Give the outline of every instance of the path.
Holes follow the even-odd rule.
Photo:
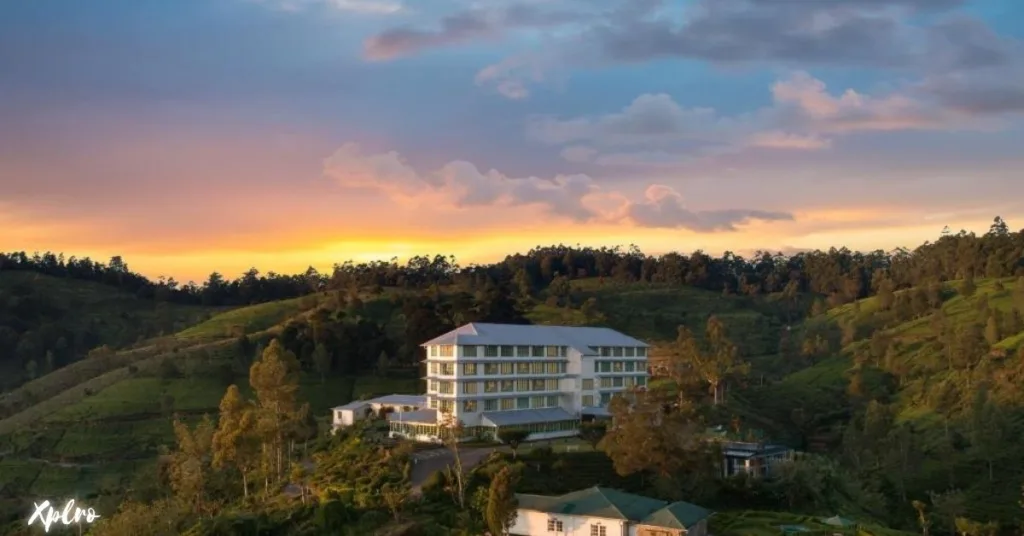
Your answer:
[[[413,463],[410,479],[413,494],[419,494],[421,487],[434,472],[443,470],[454,463],[454,457],[451,451],[445,447],[416,452],[412,455]],[[498,449],[497,447],[486,447],[482,448],[468,448],[460,449],[460,455],[464,471],[469,471]]]

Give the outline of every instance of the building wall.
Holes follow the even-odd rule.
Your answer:
[[[518,509],[515,522],[510,529],[510,534],[518,536],[591,536],[591,525],[605,526],[604,536],[631,536],[626,523],[620,520],[566,515],[551,514],[529,510]],[[548,519],[561,521],[563,530],[559,532],[548,532]]]
[[[546,347],[521,344],[517,345],[473,346],[476,355],[465,346],[439,345],[427,347],[426,369],[428,407],[436,409],[450,408],[451,413],[467,426],[479,426],[481,413],[492,411],[560,407],[575,415],[583,407],[606,407],[612,395],[635,386],[644,386],[648,381],[646,348],[612,347],[598,349],[601,355],[587,356],[570,347]]]

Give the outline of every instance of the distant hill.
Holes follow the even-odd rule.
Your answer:
[[[141,298],[113,287],[90,281],[50,276],[26,271],[0,271],[0,393],[23,382],[74,362],[98,346],[107,345],[113,348],[124,348],[145,339],[173,333],[204,320],[218,310],[214,308],[161,302]]]

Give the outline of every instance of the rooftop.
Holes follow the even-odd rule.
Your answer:
[[[512,345],[567,346],[575,349],[585,355],[595,355],[597,347],[614,347],[618,346],[649,347],[647,343],[608,328],[596,327],[469,323],[424,343],[422,346],[439,345]]]
[[[487,412],[483,413],[482,418],[495,426],[510,426],[539,423],[574,420],[577,418],[562,408],[542,408],[544,409],[524,410],[514,410],[491,412]]]
[[[653,526],[680,529],[687,529],[710,516],[712,512],[701,507],[681,501],[669,504],[664,501],[627,493],[613,489],[597,486],[559,496],[552,496],[517,494],[519,508],[549,513],[585,516],[622,520]]]
[[[335,410],[357,410],[371,404],[382,404],[398,406],[403,406],[424,407],[426,404],[426,397],[422,395],[391,394],[375,398],[363,400],[356,400],[343,405],[331,408]]]

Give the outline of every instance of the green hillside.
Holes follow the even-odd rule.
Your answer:
[[[111,286],[89,281],[18,271],[2,271],[0,275],[0,393],[26,381],[76,361],[98,346],[105,345],[116,348],[130,347],[142,340],[177,332],[202,321],[217,312],[216,308],[160,302],[141,298]]]
[[[789,359],[798,370],[765,385],[746,389],[731,400],[735,408],[774,426],[774,435],[835,455],[866,479],[874,479],[887,493],[905,494],[904,505],[912,498],[928,501],[930,494],[958,490],[961,516],[1013,524],[1020,515],[1020,484],[1024,479],[1024,468],[1015,462],[1017,439],[1024,434],[1024,394],[1020,387],[1024,378],[1024,329],[1019,320],[1024,292],[1012,278],[949,282],[941,287],[905,289],[888,299],[876,296],[834,308],[802,324],[794,340],[823,340],[823,347],[807,352],[795,345],[779,359]],[[928,292],[940,297],[929,305]]]
[[[128,488],[138,488],[152,470],[159,450],[173,444],[172,417],[177,414],[194,423],[204,414],[214,414],[227,385],[235,383],[248,393],[246,367],[239,367],[237,352],[239,336],[244,335],[254,344],[276,334],[293,331],[326,314],[341,314],[342,322],[352,323],[363,317],[384,325],[389,337],[402,337],[408,326],[397,291],[385,291],[341,312],[327,313],[335,307],[336,296],[311,296],[239,308],[219,314],[166,338],[152,340],[136,349],[102,355],[48,374],[11,393],[8,402],[13,414],[0,421],[0,449],[5,476],[2,483],[8,494],[39,496],[62,496],[73,493],[113,509]],[[572,294],[563,304],[552,303],[539,296],[526,315],[532,322],[567,324],[605,323],[656,342],[672,339],[679,324],[698,325],[713,313],[735,321],[739,340],[764,341],[774,320],[749,306],[750,299],[694,289],[644,284],[605,284],[584,280],[573,283]],[[361,397],[392,393],[420,393],[422,388],[417,369],[397,364],[384,378],[374,373],[332,375],[322,380],[311,370],[302,381],[300,395],[323,420],[328,408]],[[585,314],[579,308],[589,297],[597,299],[597,310]],[[448,301],[456,290],[448,289],[439,299]]]

